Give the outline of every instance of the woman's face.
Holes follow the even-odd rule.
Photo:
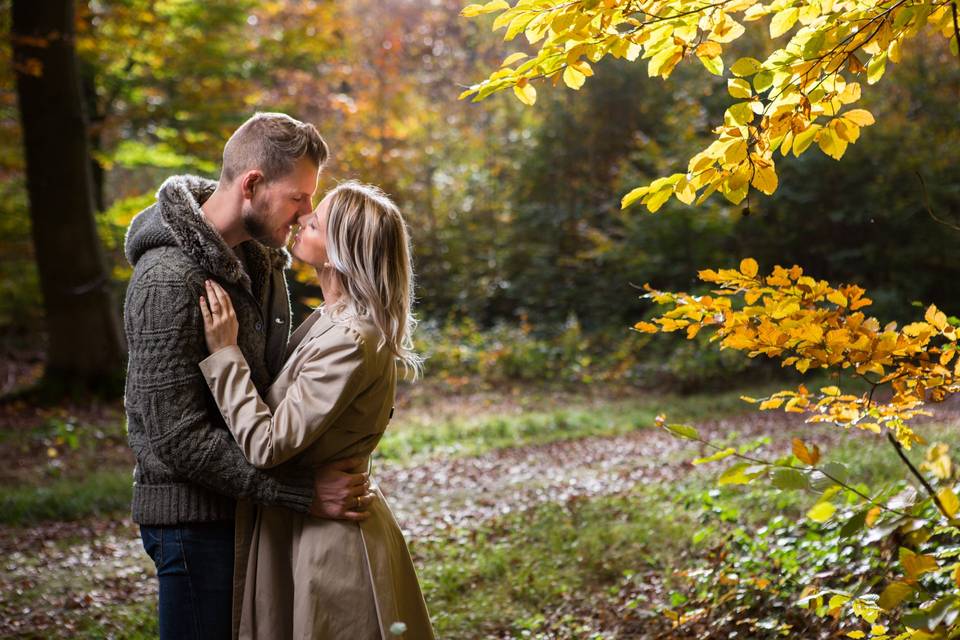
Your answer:
[[[295,236],[291,251],[295,257],[317,268],[322,268],[328,260],[326,248],[327,222],[327,214],[330,204],[331,196],[327,196],[320,203],[314,211],[304,215],[298,219],[299,228]]]

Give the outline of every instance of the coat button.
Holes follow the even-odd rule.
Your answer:
[[[263,330],[263,324],[261,321],[257,321],[256,325],[255,326],[257,332],[262,332]]]

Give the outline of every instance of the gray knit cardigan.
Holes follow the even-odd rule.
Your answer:
[[[231,296],[240,324],[238,343],[250,367],[257,391],[263,394],[282,365],[290,328],[289,297],[283,271],[289,264],[289,254],[248,240],[232,251],[203,217],[199,207],[217,186],[214,182],[193,176],[178,176],[168,179],[159,190],[156,203],[135,216],[126,234],[125,253],[134,270],[125,298],[124,323],[129,351],[125,396],[129,443],[136,457],[132,510],[134,522],[147,525],[164,525],[232,519],[237,498],[306,512],[313,499],[312,473],[292,463],[266,473],[249,464],[226,427],[197,364],[208,355],[198,303],[208,277],[220,283]]]

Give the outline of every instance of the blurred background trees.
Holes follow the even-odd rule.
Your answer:
[[[840,163],[815,152],[780,162],[781,186],[772,198],[752,199],[749,214],[717,197],[695,210],[672,199],[656,217],[638,208],[620,212],[619,199],[629,188],[674,170],[709,138],[728,101],[723,81],[681,67],[667,82],[649,82],[642,66],[607,60],[580,92],[540,90],[538,109],[528,109],[506,94],[476,104],[456,101],[461,88],[495,69],[504,55],[486,23],[458,18],[462,3],[455,0],[323,2],[211,0],[205,3],[127,0],[75,3],[80,92],[86,113],[95,222],[106,254],[113,299],[119,302],[129,269],[122,255],[123,231],[134,214],[149,203],[161,181],[172,173],[193,172],[216,178],[220,151],[229,133],[255,110],[283,110],[317,125],[334,150],[321,187],[352,177],[378,184],[395,197],[412,226],[418,275],[419,310],[436,372],[452,375],[472,357],[510,376],[529,358],[563,368],[562,379],[585,380],[607,370],[648,382],[706,380],[741,364],[690,350],[692,345],[645,344],[627,329],[644,311],[635,288],[647,281],[662,289],[691,289],[696,269],[755,256],[763,265],[800,263],[815,277],[857,282],[872,292],[879,317],[903,318],[914,314],[913,301],[955,309],[960,267],[951,257],[957,234],[931,220],[917,173],[926,185],[930,206],[940,218],[960,219],[960,109],[960,69],[942,38],[917,39],[904,49],[903,62],[888,69],[882,91],[864,91],[863,105],[878,117]],[[52,344],[45,329],[37,251],[32,240],[22,130],[15,92],[16,67],[0,64],[0,344],[6,357],[40,364]],[[11,0],[0,0],[1,56],[12,61]],[[298,272],[297,299],[310,304],[317,296],[308,272]],[[515,348],[523,339],[542,346],[536,355]],[[677,349],[681,359],[654,350]]]

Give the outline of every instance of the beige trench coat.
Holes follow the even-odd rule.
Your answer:
[[[376,489],[377,498],[370,507],[371,517],[361,523],[316,519],[276,507],[256,508],[252,537],[247,546],[245,518],[252,514],[248,506],[238,509],[238,557],[238,577],[244,584],[239,623],[239,637],[255,639],[354,640],[432,639],[434,634],[407,546],[383,495]],[[318,309],[294,332],[288,347],[286,364],[262,400],[257,393],[240,350],[229,346],[211,355],[199,364],[229,428],[251,464],[266,469],[288,462],[313,466],[353,456],[370,456],[391,418],[396,379],[396,361],[386,348],[378,348],[379,332],[365,317],[333,321]],[[402,635],[391,634],[391,627],[399,621],[407,627]]]

